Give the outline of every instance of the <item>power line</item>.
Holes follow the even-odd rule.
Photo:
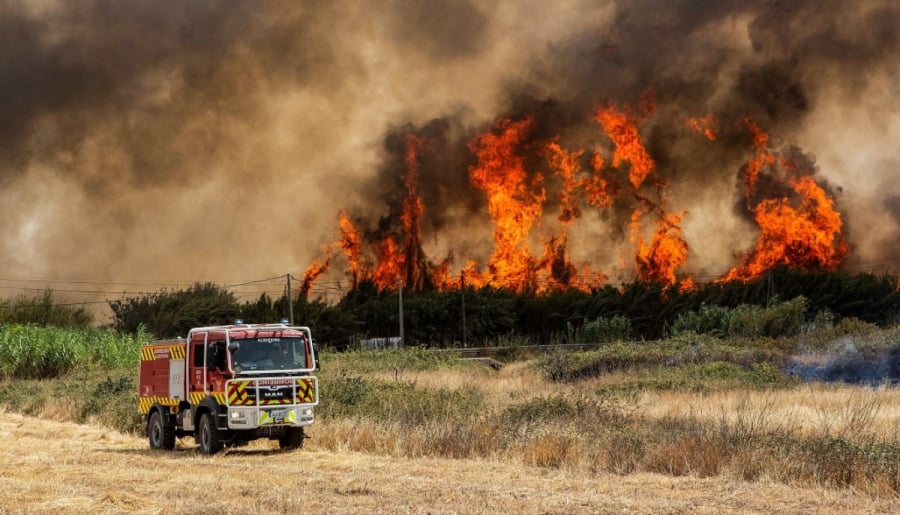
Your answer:
[[[148,290],[147,285],[176,289],[205,283],[197,280],[191,281],[97,279],[23,276],[0,276],[0,290],[26,292],[51,292],[75,296],[104,296],[103,300],[86,300],[78,304],[98,304],[109,302],[109,297],[146,296],[160,292]],[[221,288],[229,290],[237,296],[246,298],[269,294],[278,297],[279,289],[283,292],[288,275],[297,282],[301,282],[291,274],[260,279],[222,282],[205,281],[212,284],[221,284]],[[488,283],[508,283],[541,286],[558,284],[559,280],[545,274],[516,273],[512,274],[491,274]],[[565,285],[574,288],[589,288],[609,286],[624,286],[639,280],[639,274],[616,274],[599,281],[589,281],[576,278]],[[344,294],[347,290],[346,279],[324,279],[311,282],[308,293],[314,295]],[[900,256],[884,259],[843,264],[841,269],[873,269],[900,264]],[[677,275],[680,280],[688,279],[709,280],[724,277],[728,272],[691,271],[681,270]],[[94,285],[101,288],[57,288],[49,285]],[[459,282],[465,274],[464,270],[457,275],[447,275],[447,282]],[[109,286],[138,286],[144,288],[130,289],[114,289]],[[42,288],[26,285],[45,282],[48,286]],[[245,286],[256,286],[256,288],[236,289]]]

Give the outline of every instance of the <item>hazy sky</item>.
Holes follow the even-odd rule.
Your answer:
[[[649,151],[669,184],[671,209],[688,211],[682,223],[691,254],[684,271],[719,273],[736,264],[736,255],[755,243],[755,227],[735,210],[737,173],[751,152],[741,118],[748,114],[770,133],[772,149],[794,148],[811,162],[817,180],[833,193],[852,248],[845,266],[879,270],[900,261],[900,100],[900,5],[892,1],[460,1],[20,1],[0,0],[0,296],[9,297],[43,286],[96,292],[157,290],[157,285],[203,281],[237,283],[291,273],[297,277],[337,234],[337,213],[342,208],[376,227],[398,197],[396,137],[407,132],[437,135],[441,150],[422,169],[423,243],[437,260],[450,252],[483,260],[490,254],[490,227],[482,194],[468,184],[467,169],[473,163],[465,143],[503,117],[540,110],[544,126],[574,148],[608,146],[590,115],[599,104],[638,105],[643,91],[655,92],[656,113],[640,126]],[[570,237],[572,256],[628,270],[615,248],[628,242],[612,216],[586,212],[576,227],[580,238]],[[717,114],[723,135],[715,144],[683,134],[685,117]],[[76,298],[95,301],[116,296],[93,292]],[[66,281],[91,281],[81,289]]]

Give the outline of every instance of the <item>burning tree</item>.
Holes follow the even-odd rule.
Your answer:
[[[593,134],[581,148],[563,144],[566,135],[549,129],[553,117],[537,108],[523,115],[503,117],[491,126],[470,136],[465,143],[466,159],[446,159],[443,135],[435,137],[413,128],[401,136],[402,165],[390,169],[392,183],[400,186],[391,196],[391,210],[376,219],[365,213],[339,212],[339,238],[323,248],[323,256],[307,268],[302,291],[307,294],[315,281],[340,261],[353,286],[369,280],[380,290],[392,290],[401,285],[416,290],[490,286],[535,293],[574,288],[586,291],[606,285],[612,275],[687,289],[695,287],[694,279],[681,271],[692,254],[681,225],[691,211],[670,209],[670,189],[675,172],[663,174],[643,138],[641,127],[653,120],[656,110],[652,95],[645,95],[639,109],[608,102],[592,111]],[[719,281],[754,279],[775,266],[805,270],[835,270],[850,251],[842,233],[842,220],[827,185],[816,180],[813,161],[792,146],[783,151],[771,148],[768,135],[746,114],[729,134],[728,141],[745,141],[743,166],[736,167],[740,212],[758,228],[756,243],[736,256],[738,263],[719,276]],[[466,173],[465,192],[442,192],[481,200],[466,220],[473,233],[490,226],[493,249],[456,258],[465,245],[444,244],[452,249],[437,259],[425,251],[424,241],[441,240],[440,225],[430,221],[449,211],[442,195],[434,196],[431,206],[423,197],[423,187],[432,192],[430,181],[446,181],[446,174]],[[605,252],[573,257],[573,245],[584,248],[585,242],[574,229],[579,220],[584,233],[588,214],[627,239],[627,245],[608,246]],[[680,138],[702,135],[709,146],[720,144],[719,116],[683,117]],[[437,170],[438,162],[454,164]],[[422,233],[426,223],[433,232]],[[585,140],[583,123],[579,135]]]

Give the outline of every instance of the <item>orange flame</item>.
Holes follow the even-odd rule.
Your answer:
[[[626,114],[617,110],[613,104],[608,107],[595,112],[595,118],[602,126],[605,133],[612,139],[616,146],[613,158],[613,166],[619,168],[622,162],[628,160],[631,165],[629,180],[635,189],[639,188],[655,165],[653,160],[646,151],[636,128]]]
[[[327,259],[320,264],[316,259],[307,268],[304,273],[300,289],[300,297],[307,298],[311,290],[312,285],[317,278],[329,270],[329,262]]]
[[[409,134],[406,139],[406,152],[405,156],[406,172],[404,179],[406,195],[403,201],[403,209],[401,217],[406,240],[403,254],[389,256],[398,261],[395,266],[398,272],[405,272],[405,286],[416,289],[423,289],[426,279],[426,260],[422,252],[421,244],[420,221],[425,209],[419,194],[419,172],[418,155],[422,150],[425,143],[424,139]],[[376,284],[383,288],[391,283],[376,280]]]
[[[527,244],[527,236],[536,219],[541,215],[545,193],[540,187],[544,177],[536,173],[529,185],[523,159],[516,151],[516,147],[524,141],[533,123],[531,117],[516,121],[504,120],[492,131],[478,136],[468,145],[478,159],[478,163],[470,168],[470,182],[488,195],[488,209],[495,226],[494,232],[495,250],[488,264],[489,275],[488,280],[495,285],[519,291],[535,289],[534,261]]]
[[[398,281],[403,279],[403,271],[405,263],[406,254],[402,252],[392,237],[387,237],[379,242],[377,250],[377,264],[373,275],[372,280],[379,289],[385,289],[397,285]]]
[[[763,168],[771,166],[775,164],[775,158],[766,148],[769,136],[748,116],[744,116],[744,122],[748,128],[753,138],[754,155],[748,160],[745,181],[746,190],[745,192],[748,204],[747,208],[751,208],[750,203],[750,199],[755,193],[756,184],[760,173]]]
[[[422,247],[421,223],[427,209],[420,196],[420,158],[430,147],[425,139],[411,134],[405,138],[403,195],[399,223],[378,240],[362,233],[345,211],[339,214],[340,237],[326,249],[322,261],[314,261],[305,272],[302,290],[308,293],[313,281],[329,270],[335,253],[344,252],[353,288],[362,280],[370,280],[380,289],[395,289],[400,282],[410,289],[480,287],[488,284],[521,292],[536,292],[568,288],[588,289],[605,283],[608,277],[587,264],[574,265],[569,256],[570,232],[587,205],[602,210],[614,205],[619,209],[631,206],[630,241],[634,249],[633,260],[618,255],[621,267],[632,266],[639,280],[675,285],[683,292],[697,286],[690,277],[678,281],[677,270],[687,262],[690,249],[682,236],[681,223],[687,212],[669,213],[667,203],[668,184],[655,170],[656,165],[641,141],[637,125],[642,120],[611,104],[594,112],[594,118],[611,142],[611,167],[602,154],[608,151],[601,147],[585,159],[583,150],[566,150],[557,136],[544,141],[532,141],[535,124],[533,117],[500,120],[493,128],[472,138],[467,145],[477,161],[468,170],[469,184],[484,193],[493,229],[494,250],[485,265],[467,257],[457,276],[451,276],[452,254],[436,264],[428,260]],[[752,138],[752,152],[741,172],[747,208],[760,228],[757,243],[722,280],[748,280],[778,266],[812,269],[835,269],[850,252],[842,234],[842,220],[829,193],[811,177],[812,172],[768,149],[768,135],[751,118],[742,118]],[[688,119],[688,125],[714,142],[719,123],[713,115]],[[545,227],[543,217],[548,185],[560,186],[549,198],[559,215]],[[654,113],[651,95],[644,95],[643,117]],[[645,218],[654,215],[654,228],[648,235]],[[538,258],[529,244],[540,244],[544,250]],[[629,195],[622,195],[625,176],[630,184]],[[541,168],[535,157],[546,158],[546,170]]]
[[[705,136],[708,140],[712,141],[716,140],[718,131],[718,121],[716,115],[710,115],[701,118],[693,117],[689,117],[687,121],[689,127],[701,134]]]
[[[355,287],[359,281],[365,278],[367,268],[363,262],[362,245],[362,238],[359,231],[350,219],[349,215],[342,210],[339,214],[340,238],[338,243],[348,259],[348,270],[351,277],[351,286]]]
[[[610,206],[614,197],[619,194],[619,187],[605,178],[602,174],[605,164],[602,156],[597,152],[592,156],[591,164],[594,174],[583,182],[583,186],[587,197],[587,202],[592,205],[599,208],[605,208]]]
[[[659,178],[655,183],[659,200],[655,203],[643,195],[635,192],[635,198],[644,205],[635,209],[631,217],[631,242],[636,246],[635,263],[638,276],[642,281],[659,282],[669,285],[676,283],[675,270],[687,261],[687,244],[681,237],[680,223],[684,213],[680,215],[665,213],[664,196],[667,184]],[[606,109],[598,111],[595,117],[601,124],[604,130],[616,146],[613,157],[613,166],[619,168],[624,160],[628,160],[631,165],[629,180],[635,190],[639,189],[655,167],[655,163],[647,152],[640,138],[636,125],[623,113],[611,106]],[[645,207],[658,211],[659,217],[656,229],[648,245],[644,239],[641,218],[646,214]],[[648,102],[649,107],[645,106],[645,111],[652,114],[653,110],[652,104]]]
[[[548,157],[551,166],[562,180],[562,188],[560,192],[560,206],[561,212],[558,219],[565,224],[580,216],[580,211],[575,194],[579,184],[575,177],[578,171],[578,160],[583,152],[581,151],[570,153],[561,147],[558,142],[554,141],[547,145]]]
[[[635,260],[639,278],[647,282],[656,282],[671,285],[676,283],[675,269],[686,262],[688,254],[688,247],[686,243],[681,237],[680,223],[683,215],[662,213],[650,243],[645,245],[642,237],[638,242],[638,248]]]
[[[768,198],[761,200],[752,210],[760,231],[758,240],[754,248],[743,257],[741,265],[730,270],[720,281],[753,279],[776,267],[789,267],[810,270],[835,270],[849,252],[849,247],[843,237],[841,215],[835,210],[833,200],[826,190],[798,168],[798,164],[782,158],[780,170],[770,170],[773,179],[783,181],[793,192],[792,197]],[[753,137],[755,154],[748,161],[746,183],[748,201],[758,182],[759,175],[767,168],[776,168],[776,157],[765,147],[768,137],[749,117],[744,119]]]

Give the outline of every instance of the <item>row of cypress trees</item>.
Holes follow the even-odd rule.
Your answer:
[[[897,276],[800,271],[784,269],[752,281],[703,284],[683,291],[676,287],[637,282],[616,286],[609,285],[592,291],[562,290],[535,295],[488,287],[446,291],[403,292],[404,329],[407,343],[437,346],[490,345],[504,339],[520,339],[535,343],[561,342],[583,328],[584,324],[599,319],[627,319],[631,337],[640,341],[670,336],[679,317],[709,307],[767,306],[777,301],[804,297],[805,316],[810,319],[825,311],[837,321],[850,317],[882,326],[900,322],[900,293]],[[194,326],[230,323],[239,318],[249,322],[270,322],[288,318],[288,298],[273,298],[265,294],[254,301],[240,303],[229,290],[211,283],[197,284],[183,290],[167,291],[110,302],[115,330],[132,333],[142,326],[159,337],[183,336]],[[378,290],[372,283],[363,282],[334,304],[302,297],[292,299],[294,322],[312,327],[320,345],[342,348],[361,338],[399,335],[399,300],[397,291]]]

